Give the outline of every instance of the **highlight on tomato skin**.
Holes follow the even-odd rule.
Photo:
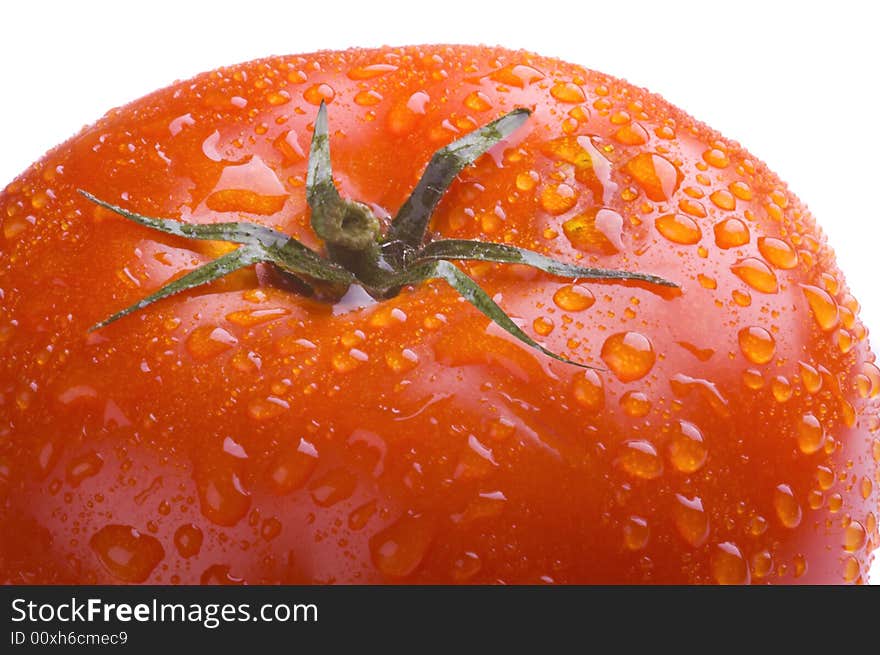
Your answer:
[[[880,451],[880,370],[842,272],[813,216],[776,175],[739,146],[657,97],[613,77],[538,55],[496,48],[437,45],[276,57],[210,72],[114,110],[33,165],[0,193],[0,581],[13,584],[532,583],[862,583],[876,548]],[[158,234],[85,199],[77,188],[140,214],[199,224],[245,221],[273,228],[320,251],[306,198],[307,163],[315,116],[326,102],[335,182],[342,196],[366,204],[387,228],[436,150],[520,106],[533,111],[527,123],[459,174],[433,213],[429,236],[517,245],[575,265],[650,273],[678,283],[676,294],[645,284],[563,279],[522,266],[474,262],[457,263],[541,347],[594,368],[579,369],[524,345],[482,315],[441,280],[411,284],[389,299],[374,299],[354,285],[337,301],[305,296],[273,267],[260,263],[144,308],[96,331],[89,328],[199,266],[233,251],[235,244]]]

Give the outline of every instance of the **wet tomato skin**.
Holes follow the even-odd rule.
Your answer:
[[[853,298],[823,236],[805,206],[759,160],[664,101],[614,78],[536,55],[491,48],[431,46],[273,58],[204,74],[116,110],[54,150],[5,188],[0,199],[0,580],[13,583],[765,583],[863,582],[877,537],[880,376]],[[229,248],[226,243],[193,243],[149,232],[85,201],[78,187],[142,213],[201,223],[244,219],[272,226],[315,246],[303,189],[312,123],[321,99],[328,103],[335,176],[342,192],[393,216],[436,148],[518,106],[535,110],[527,125],[462,174],[438,208],[431,231],[449,237],[507,242],[577,263],[659,274],[682,285],[675,295],[644,286],[576,283],[517,267],[473,263],[465,268],[526,330],[550,349],[599,368],[587,371],[551,360],[508,338],[442,283],[425,283],[379,303],[351,294],[334,306],[286,290],[261,266],[152,306],[94,333],[88,327]]]

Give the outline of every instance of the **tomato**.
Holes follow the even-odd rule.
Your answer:
[[[880,375],[854,300],[825,239],[806,208],[773,173],[746,151],[658,97],[614,78],[532,54],[480,47],[427,46],[279,57],[210,72],[119,108],[53,151],[7,186],[0,197],[3,239],[0,251],[0,580],[9,583],[836,583],[864,581],[877,540]],[[528,248],[571,264],[654,274],[679,285],[678,291],[623,281],[568,280],[521,265],[458,263],[528,336],[581,368],[525,345],[471,306],[443,280],[415,282],[377,299],[354,285],[336,296],[306,296],[291,277],[262,262],[145,307],[95,331],[89,328],[197,267],[230,253],[235,244],[170,236],[131,222],[78,194],[80,189],[130,211],[200,225],[241,220],[272,228],[320,251],[305,190],[310,142],[321,102],[326,103],[334,179],[341,194],[367,206],[385,231],[436,150],[517,108],[531,109],[529,120],[457,176],[432,215],[430,238],[478,240]]]

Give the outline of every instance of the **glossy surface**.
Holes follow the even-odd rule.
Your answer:
[[[108,116],[53,152],[5,189],[0,202],[0,353],[0,520],[17,538],[0,541],[0,579],[13,582],[858,582],[876,542],[879,376],[857,308],[810,214],[776,177],[744,151],[659,99],[604,75],[532,55],[501,50],[433,47],[281,58],[218,71],[154,94]],[[313,245],[303,187],[310,123],[321,100],[329,102],[336,179],[342,193],[394,213],[436,148],[520,105],[536,110],[527,126],[460,176],[439,208],[431,229],[447,237],[489,239],[529,247],[576,263],[654,273],[681,283],[680,296],[636,286],[572,283],[530,271],[476,263],[467,269],[522,326],[551,349],[604,370],[581,372],[513,343],[442,284],[425,284],[379,304],[352,291],[335,307],[296,297],[261,267],[152,307],[92,335],[86,328],[179,274],[228,250],[226,243],[193,244],[160,237],[93,206],[74,193],[78,186],[140,212],[202,223],[242,217],[284,230]]]

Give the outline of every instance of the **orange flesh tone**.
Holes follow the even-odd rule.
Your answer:
[[[605,75],[534,55],[497,49],[435,46],[277,58],[212,72],[113,111],[14,180],[0,195],[0,520],[0,581],[16,583],[381,582],[635,583],[861,582],[877,542],[880,374],[835,258],[805,207],[757,159],[662,100]],[[329,306],[272,286],[253,269],[158,304],[90,335],[86,328],[229,247],[162,236],[95,207],[74,193],[78,187],[142,213],[198,223],[246,219],[281,229],[314,246],[303,188],[312,121],[321,98],[328,101],[335,177],[343,194],[395,213],[436,148],[520,105],[535,110],[526,126],[459,176],[438,209],[431,228],[439,235],[513,243],[581,264],[654,273],[682,284],[677,297],[639,286],[573,283],[523,268],[473,263],[466,268],[502,306],[549,349],[607,370],[583,372],[516,344],[441,283],[426,283],[379,304]],[[595,239],[566,238],[565,223],[601,210],[623,221],[590,223]],[[747,227],[733,238],[713,227],[733,217]]]

